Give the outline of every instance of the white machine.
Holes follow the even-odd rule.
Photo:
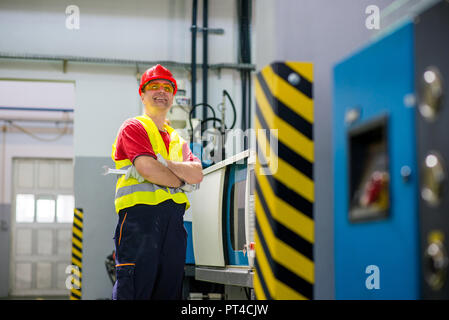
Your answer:
[[[204,177],[199,189],[190,194],[192,213],[192,226],[193,246],[195,262],[195,279],[200,280],[244,287],[252,287],[254,252],[254,235],[255,223],[254,200],[255,179],[254,175],[255,153],[250,150],[246,150],[203,170]]]

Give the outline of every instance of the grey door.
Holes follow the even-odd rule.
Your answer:
[[[12,227],[10,278],[10,296],[50,296],[69,295],[69,291],[66,287],[66,280],[69,275],[66,272],[71,260],[71,236],[74,206],[73,185],[73,163],[71,159],[45,159],[19,158],[13,160]]]

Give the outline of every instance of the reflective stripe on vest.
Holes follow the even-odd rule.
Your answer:
[[[140,183],[134,178],[125,179],[125,175],[121,175],[117,182],[115,200],[116,212],[128,207],[138,204],[144,204],[155,205],[170,199],[179,204],[186,203],[186,211],[190,206],[188,199],[184,192],[179,188],[173,188],[162,186],[146,181]],[[182,144],[186,142],[180,137],[174,129],[166,125],[165,128],[170,135],[169,153],[168,152],[157,127],[149,116],[144,115],[135,117],[143,126],[147,132],[155,154],[159,153],[166,159],[183,162],[182,149]],[[116,140],[115,139],[111,156],[115,163],[117,169],[121,169],[125,170],[132,165],[131,161],[127,159],[115,161]]]
[[[135,192],[145,191],[154,192],[157,190],[161,189],[165,191],[167,189],[166,187],[147,182],[143,182],[145,183],[136,184],[122,187],[117,190],[115,195],[116,199],[126,195],[128,195]]]

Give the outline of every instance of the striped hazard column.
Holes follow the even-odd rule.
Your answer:
[[[313,63],[279,62],[265,67],[258,74],[255,82],[256,106],[255,124],[257,141],[256,182],[255,210],[256,214],[256,252],[254,288],[257,299],[314,299],[314,261],[313,257],[314,229],[313,211],[314,205],[314,184],[313,175],[314,153],[313,130],[314,114],[312,88],[313,80]]]
[[[71,291],[70,300],[80,300],[82,296],[82,268],[83,228],[83,210],[75,208],[74,213],[73,225],[72,230],[72,255],[71,286]]]

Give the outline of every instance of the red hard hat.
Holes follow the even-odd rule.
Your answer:
[[[173,95],[175,95],[177,91],[177,85],[176,81],[173,77],[172,73],[166,68],[162,66],[159,64],[156,65],[146,70],[144,74],[142,75],[139,88],[139,96],[142,92],[142,90],[145,85],[150,81],[154,80],[159,79],[170,81],[174,89]]]

